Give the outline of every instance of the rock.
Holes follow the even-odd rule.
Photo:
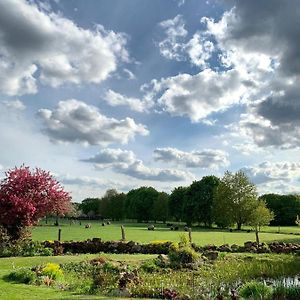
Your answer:
[[[163,267],[168,266],[170,264],[170,260],[168,256],[169,255],[161,254],[157,257],[159,265]]]
[[[153,225],[149,225],[148,228],[148,230],[153,231],[155,230],[155,226]]]
[[[216,260],[218,257],[218,252],[216,251],[207,251],[203,253],[203,257],[204,256],[210,260]]]

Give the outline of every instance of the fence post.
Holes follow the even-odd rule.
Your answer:
[[[121,226],[121,231],[122,237],[122,241],[125,241],[126,239],[124,226],[122,224]]]
[[[192,242],[192,233],[191,228],[188,228],[189,239],[190,245]]]
[[[61,231],[63,230],[59,229],[58,230],[58,241],[61,241]]]

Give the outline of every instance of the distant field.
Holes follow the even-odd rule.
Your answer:
[[[62,224],[58,227],[44,224],[34,227],[32,231],[32,236],[34,240],[56,240],[58,235],[58,228],[62,228],[62,240],[83,240],[96,237],[106,240],[117,240],[121,239],[120,223],[115,223],[105,226],[101,226],[101,222],[92,221],[91,224],[92,224],[91,228],[85,229],[84,224],[88,222],[82,222],[81,226],[77,223],[70,226],[69,223]],[[255,236],[253,232],[248,233],[245,231],[238,232],[225,230],[193,228],[192,236],[193,242],[199,245],[212,244],[220,245],[225,243],[232,244],[242,244],[246,241],[255,240]],[[157,224],[155,231],[147,231],[147,224],[135,223],[125,223],[126,239],[144,243],[156,240],[165,240],[178,241],[181,234],[187,234],[181,226],[180,231],[172,231],[163,224]],[[260,235],[261,241],[266,242],[278,240],[298,242],[300,243],[300,234],[299,236],[289,233],[300,233],[300,228],[295,226],[296,227],[281,227],[280,230],[281,234],[277,233],[279,227],[264,227]]]

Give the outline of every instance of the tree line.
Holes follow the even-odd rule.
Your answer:
[[[204,176],[201,180],[193,182],[190,186],[184,187],[177,187],[169,194],[158,191],[152,187],[142,187],[130,190],[127,194],[123,193],[119,193],[114,189],[108,190],[102,198],[88,198],[83,200],[79,207],[82,212],[88,216],[92,217],[97,216],[114,220],[130,219],[140,221],[159,221],[163,222],[170,221],[180,221],[184,222],[189,226],[193,224],[199,224],[210,227],[214,224],[222,228],[236,226],[238,230],[244,225],[249,225],[253,224],[253,219],[257,220],[257,214],[260,214],[260,225],[268,225],[271,220],[271,225],[295,225],[295,221],[300,212],[300,199],[299,195],[287,195],[265,194],[259,197],[256,187],[242,171],[235,173],[226,172],[222,178],[214,176]]]

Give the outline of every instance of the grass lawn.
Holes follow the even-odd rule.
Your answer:
[[[42,299],[99,299],[104,300],[113,298],[109,298],[101,296],[91,296],[77,295],[64,291],[59,291],[53,288],[11,283],[3,280],[3,276],[9,274],[14,267],[29,267],[49,262],[62,263],[80,261],[87,259],[91,259],[100,255],[78,255],[76,256],[45,257],[22,257],[0,258],[0,300],[7,300]],[[122,255],[112,254],[110,255],[104,254],[104,256],[123,261],[136,261],[146,259],[155,256],[147,255]]]
[[[88,222],[82,222],[82,225],[76,224],[69,225],[69,223],[62,223],[60,227],[62,230],[62,240],[84,240],[89,238],[98,237],[104,240],[117,240],[121,239],[120,223],[116,223],[106,226],[101,226],[102,222],[91,221],[92,227],[87,229],[83,225]],[[255,236],[254,232],[247,233],[246,231],[236,232],[237,231],[230,232],[226,230],[209,229],[193,228],[192,239],[193,237],[193,242],[199,245],[214,244],[219,245],[227,243],[230,244],[242,244],[246,241],[255,240]],[[162,224],[157,224],[155,231],[147,231],[147,224],[127,223],[124,224],[126,232],[126,239],[144,243],[156,240],[165,240],[178,241],[180,234],[185,233],[182,228],[178,231],[172,231]],[[279,227],[264,227],[260,235],[261,242],[266,242],[278,240],[282,240],[288,242],[300,242],[300,236],[294,235],[289,233],[300,232],[300,228],[295,226],[296,227],[280,227],[281,234],[277,233]],[[34,227],[32,231],[32,238],[39,241],[46,240],[56,240],[58,233],[58,227],[50,225],[45,225],[44,222],[39,226]]]

